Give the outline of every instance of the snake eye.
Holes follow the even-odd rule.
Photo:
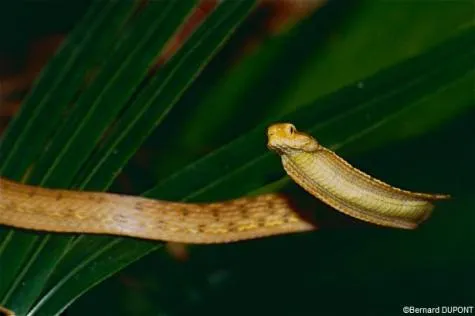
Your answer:
[[[290,124],[289,123],[287,130],[288,128],[288,131],[289,135],[293,135],[296,131],[296,129],[294,125]]]

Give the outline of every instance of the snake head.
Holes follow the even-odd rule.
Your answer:
[[[320,146],[316,140],[311,136],[305,133],[298,131],[293,124],[287,123],[278,123],[270,126],[267,130],[268,141],[266,146],[270,149],[275,151],[279,154],[288,154],[300,152],[313,152],[318,150]]]

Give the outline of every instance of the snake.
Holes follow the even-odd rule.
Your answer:
[[[274,193],[252,196],[246,196],[232,200],[208,203],[184,203],[109,193],[65,190],[32,186],[0,178],[0,225],[10,226],[23,229],[61,233],[105,234],[171,242],[194,244],[225,243],[276,235],[316,230],[318,225],[310,216],[296,210],[295,203],[284,194]],[[447,199],[450,195],[419,193],[399,189],[374,178],[355,168],[332,151],[323,146],[311,135],[298,131],[292,123],[277,123],[267,127],[267,147],[278,154],[288,175],[306,191],[338,211],[363,221],[383,226],[407,229],[413,229],[430,216],[434,206],[433,201]]]
[[[293,201],[283,194],[273,193],[254,196],[246,196],[232,200],[208,203],[184,203],[109,193],[54,189],[27,185],[0,177],[0,225],[32,230],[61,233],[105,234],[162,241],[195,244],[226,243],[271,236],[316,230],[318,226],[309,214],[304,214],[298,210]],[[323,146],[311,135],[298,131],[292,123],[276,123],[267,128],[267,147],[279,155],[285,172],[307,192],[340,212],[366,222],[382,226],[406,229],[414,229],[431,215],[436,200],[449,199],[449,195],[412,192],[394,187],[370,176],[354,167],[329,149]],[[15,316],[14,312],[0,305],[0,314]]]

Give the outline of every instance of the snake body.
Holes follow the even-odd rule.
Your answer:
[[[107,234],[126,236],[155,240],[189,243],[222,243],[267,236],[287,232],[307,231],[315,229],[314,225],[300,218],[293,208],[289,199],[282,195],[270,194],[253,197],[245,197],[228,201],[203,204],[168,202],[139,197],[114,194],[47,189],[20,184],[3,179],[0,182],[0,224],[29,229],[56,232]]]
[[[316,230],[316,225],[302,216],[288,198],[278,194],[268,194],[255,197],[244,197],[228,201],[203,204],[180,203],[107,193],[83,192],[34,187],[0,178],[0,224],[20,228],[52,232],[105,234],[184,243],[223,243],[275,235]],[[292,179],[310,193],[341,212],[365,221],[384,226],[411,229],[430,216],[434,200],[447,199],[449,195],[417,193],[395,188],[356,169],[333,152],[322,146],[310,135],[297,131],[294,125],[287,123],[271,125],[267,130],[268,147],[280,155],[285,170]],[[11,316],[16,314],[0,305],[0,313]]]
[[[222,243],[275,235],[315,230],[317,226],[306,216],[302,217],[288,198],[278,194],[270,194],[253,197],[244,197],[228,201],[203,204],[181,203],[107,193],[83,192],[42,188],[23,184],[0,178],[0,224],[20,228],[52,232],[106,234],[135,237],[154,240],[190,243]],[[351,216],[379,225],[402,228],[414,228],[431,214],[433,200],[449,198],[448,196],[409,192],[391,186],[373,178],[354,168],[333,152],[323,147],[310,135],[297,131],[291,123],[281,123],[270,126],[267,131],[268,147],[280,155],[285,169],[292,179],[313,195],[338,210]]]

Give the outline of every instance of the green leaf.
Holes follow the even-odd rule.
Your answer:
[[[418,55],[423,52],[429,47],[437,45],[473,24],[473,3],[463,1],[457,2],[440,2],[436,3],[417,1],[400,2],[394,1],[361,1],[348,22],[342,28],[335,32],[333,37],[323,49],[315,50],[312,57],[308,59],[298,76],[290,82],[278,104],[279,113],[283,113],[288,109],[294,109],[351,82],[357,82],[375,72],[401,61]]]

